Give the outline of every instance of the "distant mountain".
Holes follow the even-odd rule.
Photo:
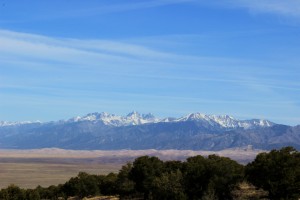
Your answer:
[[[173,118],[171,117],[162,119],[156,118],[152,113],[145,114],[141,114],[135,111],[134,111],[125,116],[120,116],[104,112],[100,113],[91,113],[81,117],[80,116],[74,117],[68,120],[62,120],[55,122],[50,122],[42,123],[39,121],[32,122],[28,121],[22,122],[14,122],[0,121],[0,127],[7,126],[18,126],[28,124],[47,124],[51,123],[56,124],[64,124],[78,122],[82,122],[87,121],[95,123],[99,122],[109,126],[115,126],[117,127],[138,125],[164,122],[166,123],[177,122],[194,121],[201,122],[203,125],[208,126],[231,129],[234,128],[238,128],[251,129],[259,127],[270,127],[274,125],[271,121],[255,119],[251,120],[237,120],[230,116],[226,115],[216,116],[218,115],[207,115],[199,113],[193,113],[180,118]]]
[[[68,149],[86,149],[90,150],[97,149],[107,150],[118,149],[179,149],[202,150],[220,150],[224,149],[248,146],[249,145],[255,148],[264,149],[279,148],[283,146],[291,145],[300,150],[300,126],[291,126],[276,124],[267,120],[256,119],[248,120],[239,120],[227,115],[218,116],[216,115],[207,115],[199,113],[194,113],[178,118],[168,118],[160,119],[151,114],[140,114],[137,112],[132,112],[125,116],[120,116],[102,112],[103,113],[91,113],[81,117],[75,117],[70,119],[44,123],[38,122],[0,122],[0,148],[30,149],[31,148],[49,148],[54,147]]]
[[[82,117],[76,117],[69,120],[67,121],[70,122],[90,121],[93,122],[101,122],[105,124],[105,125],[118,126],[122,126],[139,125],[149,123],[156,123],[162,121],[159,119],[154,117],[151,113],[147,114],[142,114],[142,115],[135,111],[130,113],[126,116],[118,116],[116,115],[103,112],[101,113],[92,113]]]

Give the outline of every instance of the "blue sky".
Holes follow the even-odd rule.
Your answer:
[[[222,0],[218,1],[194,0],[129,0],[125,1],[113,0],[88,0],[16,1],[0,0],[0,120],[11,121],[36,120],[46,121],[64,119],[93,112],[107,112],[124,115],[133,110],[143,113],[150,112],[159,117],[173,116],[178,117],[193,112],[221,115],[228,114],[240,119],[263,118],[279,123],[295,125],[300,123],[300,1],[296,0]]]

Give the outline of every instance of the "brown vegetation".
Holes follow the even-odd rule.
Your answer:
[[[252,184],[245,182],[243,182],[239,184],[236,189],[232,191],[233,200],[259,200],[257,199],[264,200],[268,200],[267,195],[268,197],[268,192],[267,192],[262,189],[258,189],[254,186]]]

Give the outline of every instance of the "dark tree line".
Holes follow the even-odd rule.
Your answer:
[[[52,186],[45,188],[38,186],[37,188],[24,190],[15,185],[11,185],[0,191],[0,199],[9,200],[30,200],[66,198],[70,196],[76,196],[80,198],[99,195],[118,195],[122,199],[144,199],[167,200],[196,200],[200,199],[204,200],[221,199],[219,200],[233,199],[232,191],[236,189],[241,182],[246,180],[258,188],[265,190],[268,194],[268,198],[276,200],[285,199],[297,200],[300,196],[300,153],[291,147],[287,147],[280,150],[273,150],[268,153],[260,153],[253,162],[245,166],[239,164],[231,159],[215,155],[211,155],[207,157],[199,156],[190,157],[185,162],[177,161],[163,161],[155,157],[143,156],[138,158],[132,163],[128,163],[122,167],[118,174],[112,173],[105,175],[92,175],[82,172],[65,183],[57,186]]]

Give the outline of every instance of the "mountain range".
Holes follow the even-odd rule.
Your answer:
[[[237,148],[249,146],[254,148],[267,150],[287,146],[293,146],[300,150],[300,126],[292,126],[277,124],[267,120],[258,119],[244,120],[239,120],[227,115],[207,115],[199,113],[194,113],[178,118],[169,117],[161,119],[156,117],[152,114],[141,114],[137,112],[132,112],[125,116],[120,116],[103,112],[101,113],[91,113],[81,117],[74,117],[70,119],[43,123],[39,121],[12,122],[0,121],[0,148],[5,149],[23,149],[54,148],[92,150],[145,149],[213,150],[221,150],[231,148]]]

